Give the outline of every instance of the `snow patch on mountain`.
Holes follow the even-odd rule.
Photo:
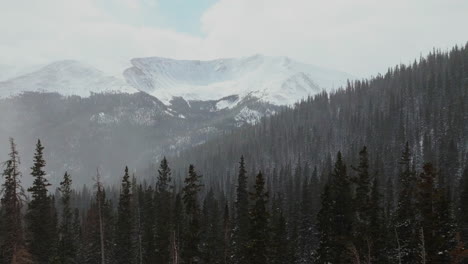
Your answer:
[[[129,84],[156,97],[169,106],[172,97],[181,97],[187,100],[214,100],[233,95],[239,95],[239,101],[248,96],[253,96],[263,101],[278,105],[290,105],[299,100],[319,92],[323,89],[330,90],[344,85],[347,79],[352,77],[344,73],[324,69],[294,61],[286,57],[271,57],[259,55],[243,58],[220,59],[207,61],[189,60],[179,60],[157,57],[131,59],[132,67],[124,71],[124,76]],[[218,109],[236,106],[231,101],[219,102]]]
[[[241,126],[246,123],[252,125],[258,123],[263,116],[263,114],[255,110],[253,110],[247,107],[245,107],[241,109],[241,110],[234,118],[239,126]]]
[[[0,82],[0,97],[5,97],[14,96],[26,92],[55,92],[66,96],[77,95],[83,97],[87,97],[94,93],[135,93],[139,91],[131,86],[124,81],[113,76],[109,76],[91,66],[85,64],[74,60],[65,60],[52,63],[27,74]]]

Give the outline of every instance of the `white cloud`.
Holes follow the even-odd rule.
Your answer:
[[[232,56],[245,56],[257,53],[272,55],[287,55],[299,60],[364,76],[384,71],[387,67],[401,62],[405,63],[429,51],[434,47],[448,48],[455,44],[464,44],[468,39],[465,33],[468,22],[468,2],[461,0],[397,0],[391,1],[351,0],[221,0],[204,13],[201,19],[203,36],[194,36],[147,24],[128,23],[129,19],[137,18],[140,12],[148,5],[157,8],[157,0],[112,0],[113,4],[122,6],[129,15],[124,19],[106,10],[103,0],[0,0],[0,65],[29,65],[71,58],[85,61],[98,67],[113,72],[120,71],[131,57],[158,56],[192,59],[197,58],[202,59]]]
[[[211,44],[214,55],[232,54],[234,56],[258,52],[276,55],[286,55],[315,64],[338,69],[359,75],[366,75],[386,70],[387,67],[401,62],[405,63],[429,51],[434,47],[448,48],[456,44],[463,44],[468,40],[468,36],[464,33],[468,24],[468,2],[460,0],[404,0],[384,1],[362,0],[333,0],[329,1],[305,0],[222,0],[207,12],[203,18],[203,29],[207,36],[207,41]]]

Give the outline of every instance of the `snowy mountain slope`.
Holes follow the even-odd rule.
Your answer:
[[[124,81],[112,76],[108,76],[96,69],[80,62],[72,60],[65,60],[52,63],[30,73],[0,82],[0,97],[7,97],[20,94],[25,91],[34,92],[56,92],[64,96],[75,95],[86,97],[93,93],[134,93],[139,91],[129,85]]]
[[[275,105],[290,105],[299,100],[308,96],[319,92],[323,89],[329,90],[343,85],[350,76],[344,73],[323,69],[294,61],[286,57],[270,57],[259,55],[237,59],[220,59],[208,61],[186,60],[178,60],[156,57],[131,59],[132,67],[124,71],[124,76],[129,84],[156,97],[168,105],[173,97],[182,97],[187,100],[214,100],[233,95],[238,95],[241,99],[247,96],[252,96]]]

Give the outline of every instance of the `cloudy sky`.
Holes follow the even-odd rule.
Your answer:
[[[83,61],[111,73],[120,72],[132,57],[158,56],[182,59],[208,59],[244,56],[260,53],[265,55],[284,56],[319,66],[345,71],[359,77],[364,77],[385,71],[391,65],[409,62],[435,47],[445,50],[457,44],[464,45],[468,40],[468,1],[463,0],[240,0],[0,0],[0,71],[25,68],[64,59],[75,59]]]

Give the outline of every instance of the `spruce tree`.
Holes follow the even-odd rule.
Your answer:
[[[246,251],[246,247],[248,239],[249,225],[249,195],[247,187],[248,181],[247,171],[246,171],[244,158],[245,157],[241,156],[239,166],[236,193],[235,207],[234,218],[232,247],[233,255],[233,263],[240,264],[247,264],[245,259]]]
[[[59,229],[60,238],[59,243],[59,249],[58,251],[61,263],[73,263],[76,259],[77,249],[76,236],[76,232],[73,225],[74,217],[73,212],[71,206],[71,199],[72,191],[71,187],[72,181],[71,176],[66,172],[65,172],[62,183],[61,181],[59,190],[61,193],[61,200],[62,208],[61,221]]]
[[[402,263],[415,263],[419,260],[418,253],[419,252],[418,245],[418,240],[419,234],[416,225],[414,201],[414,195],[416,184],[415,177],[415,173],[412,169],[411,162],[411,156],[408,142],[407,142],[399,162],[401,166],[399,177],[399,188],[400,190],[398,199],[398,203],[395,214],[394,227],[395,238],[398,246],[396,250],[397,260]]]
[[[19,170],[20,162],[19,155],[14,140],[10,137],[10,148],[9,159],[4,164],[4,169],[2,175],[4,179],[2,186],[1,192],[3,195],[1,199],[1,214],[3,225],[3,240],[1,246],[1,254],[0,256],[4,263],[31,262],[31,257],[24,244],[24,236],[21,211],[24,199],[26,198],[20,182],[21,174]]]
[[[122,180],[118,207],[116,228],[117,228],[115,243],[116,243],[115,250],[116,263],[129,264],[134,263],[134,255],[132,242],[133,220],[132,210],[131,206],[132,198],[130,177],[128,171],[128,167],[125,167],[125,172]]]
[[[182,253],[182,257],[185,263],[198,263],[201,261],[200,244],[200,206],[198,200],[199,193],[203,185],[200,182],[201,175],[197,174],[193,165],[190,165],[188,175],[184,181],[185,185],[183,189],[182,188],[183,195],[182,199],[185,206],[185,211],[187,219],[187,228],[184,233],[184,245]]]
[[[369,249],[369,254],[367,259],[368,263],[389,263],[387,248],[388,242],[388,232],[386,228],[386,220],[384,216],[384,211],[381,204],[381,196],[379,188],[379,184],[377,176],[374,176],[374,178],[371,190],[369,202],[369,222],[367,234],[368,234],[370,250]]]
[[[32,198],[28,206],[27,215],[26,215],[28,230],[28,240],[31,253],[36,263],[48,263],[53,257],[53,251],[56,237],[53,231],[56,227],[53,220],[54,216],[54,208],[52,208],[51,198],[49,197],[47,187],[51,185],[45,177],[46,175],[44,168],[46,163],[43,157],[43,147],[40,140],[38,140],[36,146],[36,150],[33,161],[34,163],[31,174],[34,179],[32,187],[28,188],[28,190],[31,194]]]
[[[334,236],[334,232],[332,224],[333,215],[334,207],[333,209],[334,203],[331,191],[331,184],[327,182],[321,195],[321,208],[317,216],[317,225],[319,233],[319,244],[317,249],[315,253],[315,263],[322,264],[334,263],[335,257],[338,253],[336,247],[336,242]]]
[[[290,263],[290,252],[291,246],[289,242],[288,236],[286,219],[283,213],[280,196],[276,194],[273,200],[272,212],[271,221],[271,241],[269,244],[269,256],[268,258],[270,263],[275,264]]]
[[[150,185],[144,192],[143,199],[142,226],[143,235],[142,233],[143,258],[143,263],[157,263],[157,257],[156,244],[154,230],[155,225],[154,218],[155,214],[154,197],[154,190]]]
[[[262,173],[259,172],[256,177],[254,188],[254,190],[251,194],[251,198],[252,204],[249,212],[250,226],[249,239],[247,245],[247,253],[246,257],[247,263],[256,264],[264,264],[268,263],[268,249],[270,232],[269,231],[269,214],[267,210],[268,198],[268,194],[265,188],[265,180]]]
[[[204,263],[222,263],[223,257],[223,237],[221,216],[217,199],[215,198],[213,189],[210,189],[208,193],[205,198],[203,205],[203,214],[201,224],[201,245],[202,259]]]
[[[155,260],[159,263],[168,263],[170,259],[170,247],[171,225],[171,212],[172,196],[171,192],[172,186],[171,184],[172,180],[172,173],[166,158],[164,157],[161,161],[158,173],[155,196],[154,195],[155,203],[155,229],[156,249],[158,253]]]
[[[354,201],[355,217],[355,222],[353,227],[354,231],[355,243],[359,254],[364,261],[369,262],[372,254],[370,251],[372,243],[371,238],[369,233],[370,229],[370,217],[371,213],[370,202],[370,197],[371,185],[369,171],[369,161],[367,147],[364,146],[359,153],[359,167],[353,168],[357,173],[357,177],[355,178],[356,190]]]
[[[226,203],[224,207],[223,220],[223,261],[222,263],[226,264],[230,263],[230,258],[231,250],[230,245],[231,247],[231,220],[228,203]]]
[[[354,221],[353,214],[353,205],[351,193],[350,179],[347,173],[347,168],[342,157],[341,152],[338,152],[337,157],[333,171],[330,177],[330,181],[326,186],[322,198],[322,208],[319,213],[318,218],[318,225],[320,233],[320,238],[319,247],[316,258],[317,263],[342,263],[350,262],[356,257],[355,250],[355,246],[352,242],[352,225]]]

